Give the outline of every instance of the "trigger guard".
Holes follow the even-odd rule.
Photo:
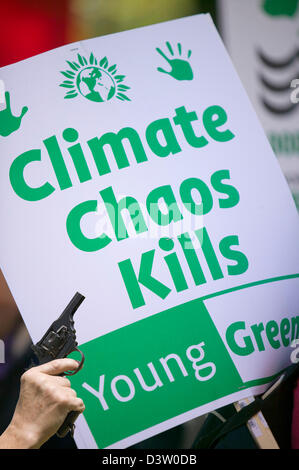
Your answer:
[[[79,364],[77,369],[74,371],[65,372],[64,375],[65,376],[72,376],[78,373],[82,368],[85,360],[85,356],[84,356],[83,352],[76,347],[77,348],[74,348],[72,352],[76,351],[80,353],[81,357],[81,360]]]

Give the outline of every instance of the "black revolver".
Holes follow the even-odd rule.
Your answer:
[[[76,334],[73,317],[75,313],[85,298],[84,296],[77,292],[57,320],[55,320],[42,338],[37,344],[32,346],[33,350],[37,358],[40,365],[58,358],[64,358],[74,351],[78,351],[81,355],[81,361],[77,369],[73,372],[66,372],[61,375],[68,376],[75,375],[82,368],[84,361],[84,354],[77,347]],[[80,413],[72,410],[67,416],[64,422],[57,432],[58,437],[64,437],[69,431],[73,434],[75,425],[74,423]]]

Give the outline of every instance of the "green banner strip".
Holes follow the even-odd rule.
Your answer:
[[[238,286],[228,289],[210,294],[206,296],[201,297],[201,300],[207,300],[207,299],[222,295],[240,290],[265,284],[270,283],[272,283],[280,281],[294,279],[299,278],[299,273],[288,275],[283,276],[270,278]]]
[[[84,344],[80,348],[86,356],[85,366],[81,372],[72,378],[72,385],[85,402],[86,408],[84,415],[98,446],[102,448],[185,412],[237,391],[243,383],[202,301],[198,299],[175,307],[132,324]]]
[[[143,319],[79,346],[86,358],[85,366],[79,374],[71,378],[72,385],[85,402],[86,408],[84,415],[92,433],[99,447],[104,448],[127,437],[212,401],[252,386],[264,384],[274,380],[275,376],[243,383],[235,366],[204,304],[204,300],[228,293],[268,283],[299,278],[299,273],[254,282],[218,292],[188,302]]]

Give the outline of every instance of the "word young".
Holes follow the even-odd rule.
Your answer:
[[[145,130],[145,139],[151,152],[161,158],[180,153],[182,150],[175,133],[176,128],[180,127],[187,142],[191,147],[198,148],[205,147],[210,141],[203,135],[197,136],[193,128],[193,123],[199,119],[195,111],[188,112],[184,106],[175,109],[175,114],[173,118],[174,128],[169,118],[158,119],[150,123]],[[70,157],[77,174],[80,184],[92,179],[90,155],[85,155],[79,140],[79,132],[73,128],[68,128],[63,131],[62,136],[65,142],[73,144],[63,152],[61,145],[55,135],[43,140],[44,147],[52,165],[60,191],[72,188],[73,184],[66,164]],[[116,163],[119,170],[131,166],[123,144],[123,140],[128,140],[133,152],[137,164],[148,161],[146,149],[137,131],[130,127],[124,127],[117,133],[110,132],[103,134],[100,138],[94,137],[86,142],[97,169],[99,177],[112,172],[105,151],[106,146],[110,147]],[[18,196],[27,201],[39,201],[51,195],[57,189],[57,183],[46,181],[39,187],[32,186],[25,179],[25,174],[30,176],[30,165],[39,161],[42,166],[45,156],[41,149],[32,149],[21,154],[14,160],[10,168],[10,181],[13,189]],[[214,105],[207,108],[203,113],[202,119],[203,125],[209,137],[218,142],[226,142],[234,138],[234,134],[229,129],[219,130],[227,121],[227,114],[221,106]]]
[[[130,402],[135,396],[136,390],[138,387],[137,394],[140,394],[140,391],[151,392],[164,386],[164,383],[172,383],[183,375],[183,377],[188,377],[190,372],[188,365],[191,363],[195,379],[200,382],[205,382],[210,380],[215,376],[216,370],[216,365],[212,362],[202,362],[205,357],[205,353],[204,349],[205,343],[201,343],[188,347],[186,351],[186,357],[189,362],[187,366],[178,354],[169,354],[164,358],[160,358],[156,365],[151,362],[147,364],[151,377],[151,384],[146,383],[143,372],[138,368],[135,368],[130,376],[126,375],[118,375],[113,378],[110,383],[110,390],[105,383],[106,376],[104,374],[99,377],[99,390],[95,389],[85,382],[81,385],[84,388],[98,399],[103,411],[109,410],[111,406],[111,399],[114,398],[120,402]],[[146,376],[150,375],[147,370]]]

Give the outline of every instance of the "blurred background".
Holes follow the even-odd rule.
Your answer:
[[[4,66],[31,56],[68,43],[93,37],[108,34],[194,14],[202,12],[210,12],[214,17],[216,9],[214,0],[209,0],[71,0],[10,0],[1,0],[1,15],[2,21],[0,32],[0,66]]]
[[[299,209],[299,131],[298,127],[299,95],[294,88],[291,100],[291,82],[297,78],[299,91],[299,0],[113,0],[1,0],[0,57],[0,67],[5,66],[68,43],[200,13],[210,13],[224,41],[263,126],[288,182]],[[29,364],[31,359],[29,336],[3,276],[0,270],[0,337],[5,343],[5,358],[0,359],[0,435],[9,423],[18,395],[19,376]],[[204,419],[199,418],[140,445],[149,448],[189,448]],[[75,444],[69,440],[55,440],[48,445],[54,447],[71,447]]]

